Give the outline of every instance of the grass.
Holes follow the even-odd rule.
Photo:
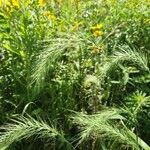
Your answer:
[[[32,149],[80,149],[95,150],[100,149],[105,150],[110,149],[114,150],[139,149],[143,149],[148,150],[150,143],[149,139],[150,135],[149,128],[150,118],[148,113],[150,109],[149,104],[150,86],[149,88],[150,77],[149,75],[150,71],[149,22],[149,0],[96,0],[98,1],[90,0],[86,1],[82,0],[53,0],[49,1],[37,0],[30,1],[26,0],[0,0],[0,95],[0,148],[17,150]],[[51,120],[52,123],[42,120]]]

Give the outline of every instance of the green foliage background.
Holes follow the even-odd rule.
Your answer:
[[[105,150],[136,150],[140,149],[149,150],[150,140],[150,53],[150,1],[148,0],[50,0],[33,0],[29,1],[25,0],[1,0],[0,3],[0,125],[0,149],[21,150],[30,150],[65,149],[96,150],[100,149]]]

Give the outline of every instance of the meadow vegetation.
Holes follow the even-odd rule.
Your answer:
[[[104,150],[150,150],[150,0],[0,0],[0,150]]]

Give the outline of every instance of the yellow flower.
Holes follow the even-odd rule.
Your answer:
[[[0,0],[0,7],[6,7],[8,4],[10,7],[10,1],[8,0]]]
[[[3,5],[3,1],[1,0],[0,1],[0,7],[4,6]]]
[[[56,16],[51,13],[50,11],[47,11],[43,14],[48,17],[48,19],[53,21],[56,20]]]
[[[19,0],[0,0],[0,7],[7,7],[5,6],[14,7],[19,7]]]
[[[96,25],[92,27],[91,26],[91,31],[95,37],[102,36],[103,35],[103,31],[101,31],[103,27],[103,24],[98,24]]]
[[[11,1],[13,6],[15,7],[19,7],[19,0],[13,0]]]
[[[103,35],[103,31],[97,30],[96,29],[93,33],[93,34],[95,37],[102,36]]]
[[[46,4],[46,0],[39,0],[39,2],[38,2],[40,6],[45,6]]]
[[[98,24],[92,27],[91,28],[92,31],[98,30],[102,29],[103,25],[104,24]]]

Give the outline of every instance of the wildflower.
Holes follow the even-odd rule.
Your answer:
[[[97,30],[93,32],[93,34],[95,37],[102,36],[103,35],[103,31],[102,31]]]
[[[15,7],[19,7],[19,0],[13,0],[11,1],[13,6]]]
[[[98,24],[95,26],[91,27],[91,30],[93,34],[95,37],[102,36],[103,35],[103,31],[101,31],[101,30],[103,26],[103,24]]]
[[[40,6],[45,6],[46,4],[46,0],[39,0],[38,2]]]
[[[94,31],[102,29],[103,25],[104,24],[98,24],[95,26],[91,27],[91,30]]]
[[[0,7],[4,6],[3,5],[3,4],[2,0],[0,0]]]
[[[56,16],[51,13],[50,11],[47,11],[43,14],[48,17],[48,19],[53,21],[56,20]]]
[[[0,7],[1,7],[5,8],[5,12],[7,12],[9,14],[13,8],[14,7],[20,8],[19,7],[20,5],[19,0],[0,0]]]
[[[10,1],[8,0],[0,0],[0,7],[5,7],[9,5],[10,7]]]

